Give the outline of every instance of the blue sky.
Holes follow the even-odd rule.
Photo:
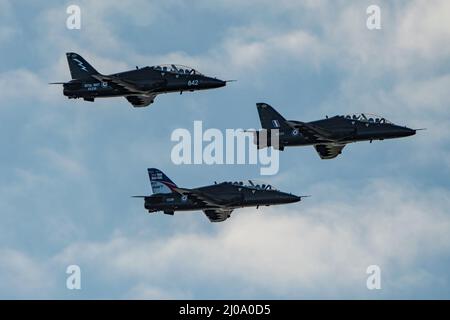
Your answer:
[[[449,127],[450,75],[450,4],[446,1],[276,1],[143,1],[0,1],[0,89],[1,143],[0,208],[0,298],[115,298],[119,299],[200,298],[326,298],[450,298],[450,131]],[[217,181],[259,177],[258,165],[172,165],[170,135],[175,128],[192,128],[194,120],[202,120],[204,128],[259,128],[255,102],[268,102],[289,119],[315,120],[327,115],[361,112],[378,113],[396,123],[426,130],[411,138],[346,146],[342,155],[333,161],[321,161],[312,148],[293,148],[280,153],[280,172],[274,177],[262,177],[285,191],[314,196],[294,205],[234,211],[232,218],[221,224],[212,224],[200,213],[168,215],[146,213],[141,202],[129,196],[151,192],[145,168],[158,167],[180,186],[193,187]],[[225,88],[203,92],[159,96],[150,108],[134,109],[122,98],[99,100],[93,103],[65,99],[59,86],[48,86],[48,82],[70,80],[64,52],[79,52],[101,72],[110,73],[145,65],[176,63],[192,66],[204,73],[224,79],[238,79]],[[366,287],[366,268],[375,263],[382,269],[382,290],[369,291]],[[371,3],[381,6],[382,30],[370,31],[366,28],[366,9]],[[65,289],[67,265],[78,264],[82,271],[82,290]],[[81,30],[68,30],[65,25],[68,4],[80,5],[82,21]]]

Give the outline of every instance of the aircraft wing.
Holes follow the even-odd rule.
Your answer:
[[[287,121],[288,125],[295,129],[300,130],[298,131],[306,137],[315,140],[335,141],[332,137],[334,135],[328,130],[318,126],[311,124],[298,121]]]
[[[92,77],[100,81],[105,82],[110,82],[122,87],[131,92],[145,93],[146,91],[141,90],[138,86],[138,85],[130,81],[126,81],[114,76],[109,76],[98,74],[94,75],[92,75]]]
[[[218,209],[214,209],[212,210],[204,210],[205,215],[206,215],[211,222],[220,222],[224,221],[230,217],[231,213],[234,210]]]
[[[314,146],[314,147],[318,153],[321,159],[332,159],[336,157],[340,154],[341,154],[342,150],[345,146],[345,144],[341,145],[327,144],[319,144]]]
[[[146,94],[144,95],[136,95],[128,96],[124,97],[134,106],[132,107],[145,107],[151,104],[154,100],[156,96],[156,94]]]
[[[187,196],[193,200],[204,204],[212,207],[223,208],[227,208],[227,205],[223,203],[223,201],[203,192],[193,189],[180,188],[176,187],[172,187],[171,190],[180,194],[183,195]]]

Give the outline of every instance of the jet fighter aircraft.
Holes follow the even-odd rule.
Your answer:
[[[273,146],[274,148],[282,151],[285,147],[313,145],[321,159],[332,159],[338,156],[342,151],[346,144],[354,142],[380,140],[398,138],[414,135],[418,129],[411,129],[407,127],[396,125],[381,117],[368,114],[350,115],[343,115],[331,117],[315,121],[309,122],[287,120],[268,104],[264,103],[257,103],[257,108],[260,120],[263,130],[254,132],[254,142],[259,149],[271,146],[272,136],[272,132],[278,136],[278,144]],[[277,141],[276,136],[274,140]]]
[[[162,93],[192,91],[217,88],[225,86],[227,81],[223,81],[216,78],[206,76],[191,68],[172,64],[139,68],[133,70],[107,75],[101,74],[77,53],[70,52],[66,54],[72,78],[70,82],[56,82],[51,84],[63,84],[63,94],[70,99],[83,98],[84,100],[93,102],[95,98],[108,97],[124,97],[135,107],[145,107],[153,103],[156,96]]]
[[[298,196],[283,192],[277,190],[268,184],[263,184],[250,180],[246,182],[224,182],[197,188],[190,189],[179,187],[173,182],[161,171],[152,167],[148,171],[153,194],[148,196],[133,196],[144,199],[144,208],[150,212],[163,211],[164,214],[173,215],[175,211],[189,211],[202,210],[211,222],[220,222],[229,218],[233,210],[237,208],[266,206],[299,202],[304,196]]]

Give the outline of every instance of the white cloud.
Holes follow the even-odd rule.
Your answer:
[[[3,88],[1,98],[3,102],[1,104],[4,109],[11,106],[13,100],[15,103],[20,102],[38,101],[49,102],[56,98],[56,94],[52,94],[50,87],[46,82],[35,73],[26,69],[19,69],[0,73],[0,85]]]
[[[450,248],[450,218],[448,210],[450,206],[450,193],[442,190],[432,190],[425,195],[419,190],[398,185],[391,181],[377,181],[362,192],[342,200],[330,201],[322,200],[313,204],[299,204],[296,209],[287,208],[262,209],[262,214],[256,214],[255,210],[241,210],[234,213],[232,218],[223,224],[210,226],[213,232],[197,231],[173,234],[165,238],[117,235],[108,242],[80,243],[69,246],[57,257],[57,261],[78,261],[107,271],[106,280],[124,276],[133,284],[132,296],[146,296],[146,285],[169,286],[176,281],[178,288],[202,287],[217,290],[217,296],[249,297],[261,291],[271,296],[290,297],[368,297],[369,293],[365,290],[366,269],[368,265],[379,264],[385,275],[382,295],[389,297],[404,295],[420,295],[420,292],[410,292],[407,284],[413,281],[415,287],[428,288],[429,280],[438,281],[441,275],[419,269],[416,265],[417,261],[426,257],[434,259],[445,256]],[[166,219],[181,219],[188,224],[191,219],[207,219],[199,216],[179,214]],[[161,296],[156,289],[149,289],[148,297]],[[234,288],[232,295],[226,291]]]
[[[277,64],[283,63],[284,58],[294,62],[305,61],[311,62],[318,61],[321,50],[318,39],[304,30],[295,30],[287,32],[283,32],[283,34],[270,32],[264,28],[252,28],[250,33],[247,27],[234,30],[231,36],[225,40],[222,50],[226,53],[228,62],[221,63],[228,68],[232,67],[234,72],[240,74],[244,74],[250,71],[265,70],[269,69],[273,72],[273,61],[277,61]],[[279,59],[282,54],[283,59]]]
[[[35,298],[42,298],[47,296],[49,288],[52,288],[54,282],[54,278],[48,274],[46,268],[37,261],[28,256],[22,252],[16,250],[0,248],[0,292],[4,298],[33,296]],[[7,297],[5,293],[8,293]]]
[[[71,50],[79,52],[100,71],[106,73],[121,71],[134,64],[172,62],[190,65],[208,74],[237,78],[265,88],[286,75],[279,65],[320,67],[330,65],[339,69],[342,86],[329,105],[340,113],[349,110],[371,111],[384,114],[393,121],[428,127],[429,131],[416,137],[416,153],[413,157],[429,164],[433,169],[450,166],[448,115],[448,78],[438,66],[446,65],[450,50],[447,1],[404,1],[400,7],[382,1],[383,29],[379,32],[369,32],[365,26],[365,4],[358,3],[306,1],[258,2],[222,2],[223,7],[234,12],[255,16],[237,26],[231,26],[203,52],[191,55],[184,48],[159,54],[142,54],[139,45],[123,48],[123,35],[114,32],[121,26],[120,16],[133,26],[155,28],[154,19],[170,15],[173,9],[187,8],[183,2],[171,1],[158,4],[137,0],[131,4],[122,2],[82,2],[84,33],[64,29],[66,15],[64,6],[52,8],[35,18],[43,25],[37,31],[35,50],[44,52],[49,62],[40,70],[20,69],[0,74],[2,112],[26,104],[39,114],[20,126],[19,132],[37,136],[45,127],[55,136],[62,136],[67,148],[62,151],[45,146],[37,153],[51,165],[61,169],[44,173],[34,168],[18,169],[17,183],[2,185],[2,214],[12,213],[27,194],[28,201],[50,194],[56,198],[67,183],[60,172],[87,178],[80,183],[87,192],[79,198],[80,208],[88,208],[89,222],[95,227],[108,219],[103,209],[111,208],[101,203],[107,196],[95,200],[97,193],[110,187],[92,181],[83,159],[89,142],[99,141],[106,160],[104,166],[116,175],[128,164],[166,161],[157,137],[151,140],[143,134],[129,140],[121,156],[114,152],[118,141],[90,139],[99,118],[85,108],[75,115],[61,108],[61,88],[47,86],[47,81],[68,80],[69,74],[64,52]],[[48,266],[44,259],[35,260],[24,253],[8,249],[0,250],[0,291],[34,298],[38,291],[55,291],[48,284],[61,264],[79,262],[94,268],[93,277],[106,284],[121,278],[126,292],[119,297],[156,298],[198,297],[203,288],[211,288],[223,297],[252,297],[259,294],[271,297],[370,297],[365,289],[365,268],[370,264],[380,264],[385,275],[382,296],[404,297],[419,295],[422,288],[431,293],[435,285],[448,282],[440,273],[418,266],[425,259],[448,258],[449,240],[449,196],[448,191],[402,185],[389,180],[375,183],[363,191],[350,188],[333,188],[333,194],[317,187],[313,197],[298,205],[261,209],[261,216],[253,210],[237,210],[230,221],[213,226],[199,213],[160,218],[173,219],[175,226],[169,235],[147,230],[148,225],[138,225],[142,235],[132,234],[123,224],[109,241],[91,240],[93,236],[83,232],[83,224],[72,221],[77,217],[66,206],[79,195],[61,192],[61,201],[39,203],[40,225],[49,232],[48,238],[62,242],[78,241],[63,249]],[[274,24],[260,15],[268,7],[298,23]],[[11,39],[11,30],[2,28],[0,41]],[[111,217],[115,219],[133,219],[122,212],[112,212]],[[10,214],[6,230],[14,237]],[[288,81],[297,81],[296,73],[288,73]],[[144,220],[150,224],[158,217],[149,216]],[[58,213],[45,213],[49,206]],[[247,10],[257,4],[258,10]],[[94,271],[106,273],[99,277]],[[212,6],[209,0],[202,6]]]
[[[128,291],[124,297],[124,298],[128,299],[149,300],[153,300],[157,299],[159,300],[180,299],[192,299],[192,296],[187,293],[174,291],[168,291],[164,289],[156,287],[143,285],[144,284],[139,284]]]
[[[450,117],[450,112],[448,106],[450,99],[450,93],[448,89],[450,86],[450,75],[438,75],[429,79],[418,79],[407,81],[400,83],[394,87],[393,91],[400,101],[406,113],[415,113],[417,116],[429,118],[439,118],[443,116]]]
[[[38,149],[38,154],[40,154],[45,158],[46,158],[49,163],[51,167],[55,167],[60,169],[63,173],[63,175],[69,175],[73,177],[80,177],[86,175],[86,170],[81,163],[72,158],[71,156],[63,154],[54,150],[46,149]]]
[[[450,51],[450,3],[445,0],[424,1],[416,0],[409,3],[406,10],[400,10],[401,19],[396,36],[396,40],[400,49],[411,51],[418,54],[419,59],[446,59]]]

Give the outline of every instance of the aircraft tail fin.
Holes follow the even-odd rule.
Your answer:
[[[177,185],[171,180],[161,171],[159,169],[153,168],[149,168],[148,171],[149,177],[151,184],[152,190],[154,194],[159,193],[172,193],[172,189],[177,187]]]
[[[273,129],[277,129],[282,130],[290,128],[285,118],[280,114],[271,106],[265,103],[257,103],[257,107],[260,120],[262,128],[268,130]]]
[[[71,52],[66,53],[66,54],[70,71],[73,80],[74,79],[85,79],[90,77],[93,75],[99,74],[97,70],[94,68],[82,57],[79,54]]]

